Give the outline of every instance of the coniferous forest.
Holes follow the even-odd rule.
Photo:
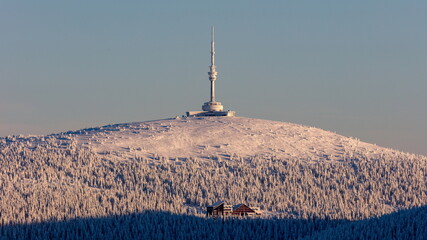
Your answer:
[[[125,160],[121,159],[114,160],[114,156],[104,157],[94,153],[90,148],[80,148],[70,144],[64,146],[52,139],[31,148],[26,142],[3,139],[0,154],[0,211],[1,227],[0,236],[7,239],[72,239],[85,238],[104,239],[113,238],[130,239],[134,238],[191,239],[350,239],[426,239],[427,166],[425,157],[392,156],[384,155],[380,158],[370,159],[362,155],[338,161],[321,161],[313,162],[300,160],[257,157],[244,157],[233,156],[225,160],[214,156],[204,159],[191,158],[168,158],[160,156],[150,159],[137,157]],[[260,207],[264,214],[259,218],[205,219],[205,207],[218,200]]]

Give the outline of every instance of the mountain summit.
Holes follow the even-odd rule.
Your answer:
[[[227,159],[231,157],[251,157],[255,156],[272,157],[283,159],[296,159],[308,161],[339,161],[355,157],[378,158],[382,155],[399,155],[403,154],[397,151],[362,142],[357,139],[346,137],[327,131],[312,127],[289,123],[241,117],[190,117],[182,118],[110,125],[97,128],[84,129],[79,131],[63,133],[61,139],[67,139],[77,145],[89,147],[99,154],[107,152],[114,152],[130,158],[137,156],[142,157],[164,156],[170,158],[190,157],[197,158],[206,158],[215,157]]]

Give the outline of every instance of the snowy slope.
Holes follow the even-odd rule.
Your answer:
[[[371,158],[379,157],[383,154],[391,155],[400,153],[393,150],[362,142],[357,139],[345,137],[334,133],[316,128],[289,123],[240,117],[197,117],[178,119],[171,119],[112,125],[66,133],[67,137],[77,145],[90,147],[96,152],[100,154],[113,152],[124,157],[147,157],[162,156],[170,158],[188,157],[207,158],[214,156],[227,159],[231,156],[247,157],[252,156],[274,156],[281,159],[322,160],[341,160],[354,157],[356,155]]]
[[[149,210],[201,216],[206,206],[220,199],[232,203],[246,203],[284,218],[306,218],[310,217],[355,220],[378,216],[407,208],[427,205],[427,158],[380,147],[316,128],[287,123],[239,117],[207,117],[174,119],[112,125],[44,136],[16,136],[0,138],[0,223],[27,223],[88,217],[103,217],[115,214],[121,215]]]

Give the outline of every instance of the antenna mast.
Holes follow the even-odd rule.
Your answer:
[[[215,81],[217,77],[217,72],[216,72],[214,56],[215,55],[214,38],[214,28],[212,25],[211,32],[211,62],[210,71],[208,72],[209,78],[209,79],[211,82],[211,91],[210,102],[215,102]]]

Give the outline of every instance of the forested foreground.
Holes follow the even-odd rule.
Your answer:
[[[258,206],[269,215],[285,218],[305,219],[309,218],[358,220],[390,213],[402,209],[426,205],[427,201],[427,166],[425,157],[413,158],[389,158],[386,154],[380,159],[355,158],[338,161],[319,161],[311,163],[302,160],[265,158],[258,157],[246,159],[236,157],[229,160],[211,159],[168,159],[161,157],[154,159],[144,159],[138,158],[126,160],[109,155],[107,160],[88,149],[77,148],[69,145],[62,148],[54,141],[30,149],[23,140],[2,145],[0,153],[0,221],[1,225],[56,221],[92,217],[96,218],[114,215],[125,215],[148,210],[161,211],[198,216],[203,216],[206,205],[222,200],[232,203],[244,203],[254,206]]]
[[[121,216],[115,216],[100,218],[93,218],[77,219],[59,222],[53,222],[5,226],[1,226],[0,238],[13,239],[254,239],[302,239],[306,240],[315,239],[321,240],[325,239],[368,239],[389,240],[393,239],[422,240],[427,238],[427,206],[395,213],[378,218],[353,222],[341,220],[315,219],[280,219],[276,218],[270,219],[208,219],[192,216],[150,211]]]
[[[308,240],[312,239],[325,240],[329,240],[344,239],[348,240],[369,239],[403,239],[401,240],[412,239],[423,240],[427,239],[427,206],[423,206],[423,207],[406,210],[376,218],[352,222],[347,222],[331,228],[323,228],[327,230],[316,232],[302,239]]]

